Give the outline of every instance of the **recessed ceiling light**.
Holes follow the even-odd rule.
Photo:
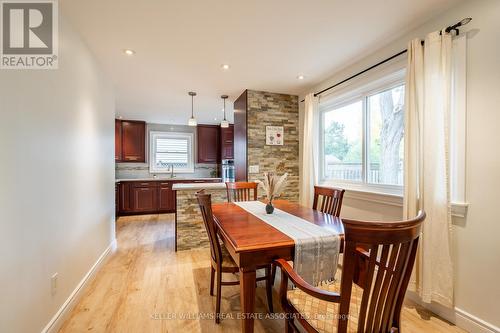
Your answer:
[[[222,64],[221,67],[223,70],[227,70],[231,67],[227,64]]]
[[[298,80],[302,80],[306,78],[305,77],[304,75],[298,75],[297,78]]]
[[[124,49],[123,52],[127,55],[131,56],[135,54],[135,51],[131,49]]]

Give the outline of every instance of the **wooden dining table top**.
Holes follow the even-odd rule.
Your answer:
[[[294,247],[294,243],[293,239],[249,212],[234,203],[217,203],[212,205],[212,210],[215,221],[222,236],[231,243],[232,247],[236,253],[274,248],[289,247]],[[336,232],[343,238],[344,230],[342,222],[340,218],[314,210],[286,200],[273,200],[274,207],[309,222]]]

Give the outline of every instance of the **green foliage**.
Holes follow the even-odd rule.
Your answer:
[[[332,155],[342,161],[350,149],[350,145],[347,139],[344,134],[344,125],[334,121],[330,125],[325,131],[325,155]]]

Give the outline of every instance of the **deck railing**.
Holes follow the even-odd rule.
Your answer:
[[[339,179],[351,181],[361,181],[363,178],[363,167],[361,163],[327,163],[325,167],[325,178],[330,179]],[[369,168],[368,175],[368,182],[370,183],[381,184],[380,164],[378,163],[372,163]],[[400,165],[397,171],[397,175],[398,185],[403,185],[403,172],[402,165]]]

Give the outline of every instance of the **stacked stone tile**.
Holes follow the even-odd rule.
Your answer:
[[[247,100],[248,104],[247,109],[247,119],[248,161],[248,165],[259,165],[259,174],[248,174],[248,179],[252,181],[263,178],[263,172],[275,172],[279,167],[279,174],[286,172],[289,174],[288,182],[282,198],[293,201],[298,201],[299,195],[299,103],[298,96],[257,91],[248,90]],[[284,146],[266,146],[266,126],[284,126]],[[260,188],[259,197],[263,198],[264,194]]]

